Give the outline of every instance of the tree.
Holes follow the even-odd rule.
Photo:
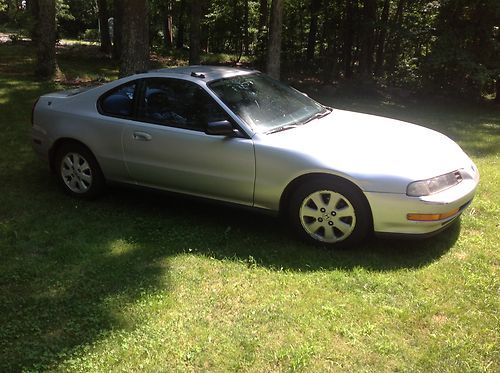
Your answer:
[[[281,46],[281,40],[283,17],[283,0],[272,0],[271,11],[271,17],[269,37],[266,70],[270,76],[276,79],[280,79],[280,68]]]
[[[149,26],[148,19],[147,4],[145,0],[123,0],[123,15],[122,24],[127,26],[122,28],[121,33],[121,51],[120,76],[126,76],[134,73],[137,71],[143,71],[148,69],[149,61]]]
[[[500,76],[497,76],[495,85],[496,89],[496,93],[495,100],[496,103],[500,104]]]
[[[330,82],[338,77],[338,68],[340,37],[339,33],[341,22],[341,12],[340,12],[342,0],[337,0],[334,2],[325,2],[325,7],[324,11],[325,21],[323,24],[323,34],[326,47],[325,55],[323,59],[323,80],[326,82]]]
[[[500,104],[500,74],[497,74],[495,84],[495,94],[496,94],[495,98],[495,102],[498,104]],[[496,36],[495,34],[496,44],[498,46],[500,46],[500,29],[496,29]]]
[[[201,22],[202,4],[202,0],[192,0],[191,9],[190,39],[189,58],[189,65],[195,65],[200,64],[200,30]]]
[[[108,10],[114,18],[113,57],[120,59],[122,75],[147,68],[148,43],[161,52],[190,45],[190,63],[199,63],[201,50],[217,53],[236,53],[238,62],[243,55],[249,56],[256,67],[278,77],[284,69],[328,82],[341,79],[377,77],[377,83],[403,86],[414,90],[423,89],[477,98],[500,91],[500,33],[498,23],[500,16],[500,2],[495,0],[237,0],[52,0],[55,4],[57,31],[61,37],[77,37],[88,31],[94,31],[99,21],[101,25],[101,46],[104,51],[109,51],[109,42],[106,37]],[[37,47],[40,75],[50,75],[55,65],[50,54],[55,55],[48,47],[54,38],[53,34],[41,30],[53,16],[39,15],[39,4],[47,4],[47,0],[0,0],[0,23],[11,29],[21,29],[24,35],[29,34]],[[120,58],[121,42],[128,51]]]
[[[344,68],[345,78],[351,78],[353,73],[352,68],[352,51],[354,39],[353,37],[354,33],[354,6],[352,1],[347,0],[345,8],[344,26],[343,49]]]
[[[265,69],[266,54],[268,39],[268,21],[269,17],[268,0],[259,0],[258,26],[257,40],[255,49],[256,63],[257,68]]]
[[[177,29],[176,46],[177,49],[182,49],[184,46],[184,19],[185,7],[186,3],[185,0],[180,0],[177,25],[178,25]]]
[[[311,0],[310,5],[310,10],[311,14],[309,32],[308,36],[307,53],[307,60],[310,61],[313,59],[315,51],[316,43],[316,36],[318,28],[318,19],[319,13],[321,9],[321,0]]]
[[[173,25],[172,8],[172,4],[171,0],[166,0],[163,9],[163,44],[164,48],[168,50],[173,47]]]
[[[258,27],[259,33],[264,31],[268,26],[268,1],[266,0],[259,0],[259,10]]]
[[[29,0],[26,4],[26,9],[28,14],[27,21],[28,19],[27,30],[29,35],[30,35],[32,41],[36,46],[37,42],[36,38],[37,36],[37,31],[38,13],[39,3],[38,5],[38,0]]]
[[[377,8],[376,0],[364,0],[363,5],[363,17],[361,27],[362,27],[361,34],[361,52],[359,64],[360,74],[366,76],[371,75],[372,71],[373,62],[374,38]]]
[[[118,0],[114,0],[113,3],[113,49],[112,51],[114,60],[120,60],[121,56],[122,44],[122,33],[123,11],[123,3]]]
[[[464,0],[447,0],[442,2],[435,23],[435,32],[437,36],[423,65],[422,71],[429,80],[432,89],[439,89],[449,93],[476,99],[480,98],[485,87],[494,87],[494,82],[500,70],[500,38],[498,34],[498,21],[500,17],[500,3],[495,0],[478,0],[473,2]]]
[[[38,0],[36,8],[36,23],[35,32],[37,62],[36,70],[35,72],[38,77],[44,79],[49,79],[55,74],[56,68],[56,52],[55,48],[56,36],[56,15],[55,0]]]
[[[393,74],[396,69],[396,67],[401,50],[402,33],[401,32],[404,18],[404,14],[405,0],[399,0],[397,4],[397,8],[392,22],[391,37],[391,45],[390,49],[387,54],[386,63],[387,67],[386,69],[393,80]]]
[[[243,47],[241,51],[241,53],[243,53],[247,54],[249,51],[249,2],[248,0],[244,0],[244,4],[243,23]]]
[[[389,12],[390,0],[384,0],[384,2],[380,21],[377,42],[377,46],[374,73],[375,76],[380,76],[382,72],[384,57],[384,51],[387,33]]]
[[[99,22],[101,49],[104,53],[111,53],[111,41],[108,22],[109,17],[108,10],[107,0],[97,0]]]

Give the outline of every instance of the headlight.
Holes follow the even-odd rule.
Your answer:
[[[458,170],[453,172],[443,175],[435,177],[430,179],[413,182],[408,185],[406,194],[409,196],[419,197],[434,194],[449,188],[458,184],[463,180],[462,174]]]

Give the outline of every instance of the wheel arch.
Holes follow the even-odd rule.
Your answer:
[[[362,198],[369,212],[369,217],[372,230],[373,228],[373,214],[370,203],[360,187],[353,182],[341,176],[317,172],[315,173],[310,173],[298,176],[287,185],[281,195],[279,205],[279,214],[286,214],[287,212],[288,203],[293,194],[299,186],[307,182],[311,181],[324,180],[325,182],[329,181],[343,184],[356,189]]]
[[[92,150],[84,143],[76,139],[68,137],[63,137],[58,139],[54,142],[49,150],[49,165],[51,172],[55,172],[56,167],[55,166],[56,156],[58,151],[63,145],[70,144],[77,144],[84,147],[93,155],[97,162],[97,158]]]

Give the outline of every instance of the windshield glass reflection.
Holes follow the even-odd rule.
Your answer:
[[[281,128],[286,129],[291,126],[304,124],[313,118],[322,114],[327,114],[329,110],[300,92],[286,85],[263,74],[257,73],[248,75],[239,76],[217,80],[208,84],[209,88],[236,114],[251,127],[260,132],[275,132]]]

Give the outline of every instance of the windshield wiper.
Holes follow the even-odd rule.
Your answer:
[[[300,123],[302,125],[307,123],[313,120],[322,118],[326,116],[332,112],[334,110],[328,107],[325,107],[326,110],[324,112],[320,112],[315,114],[307,119]]]
[[[333,109],[325,106],[325,111],[318,113],[317,113],[303,121],[291,124],[288,124],[277,127],[266,132],[264,133],[266,134],[270,134],[298,127],[299,126],[303,125],[315,119],[318,119],[323,117],[329,114],[333,111]]]
[[[297,124],[288,124],[286,125],[285,125],[277,127],[265,132],[265,134],[270,134],[283,131],[290,129],[295,128],[299,125]]]

